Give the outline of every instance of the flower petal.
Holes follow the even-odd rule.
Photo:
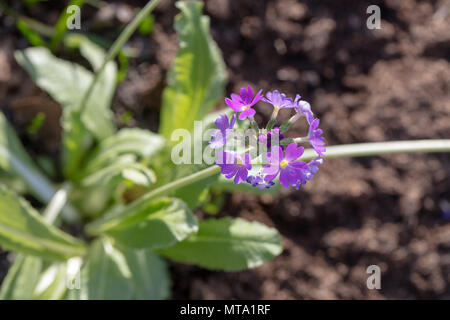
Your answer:
[[[215,121],[216,126],[222,131],[223,131],[228,128],[229,124],[227,115],[225,113],[221,113]]]
[[[225,98],[225,101],[228,106],[235,111],[238,112],[241,110],[242,106],[239,102],[232,100],[228,98]]]
[[[238,118],[241,120],[245,120],[248,117],[253,117],[255,115],[256,111],[254,109],[250,108],[246,110],[241,113],[240,114]]]
[[[294,141],[287,146],[285,154],[285,158],[288,162],[297,160],[303,153],[304,152],[304,148],[302,147],[297,147],[297,145]]]
[[[279,180],[281,185],[286,188],[289,188],[289,170],[285,169],[282,169],[281,171]]]
[[[262,171],[264,175],[276,175],[280,169],[279,165],[275,164],[265,165]]]
[[[262,92],[262,88],[255,96],[252,101],[251,100],[250,106],[252,106],[258,102],[263,97]]]
[[[238,170],[234,179],[234,183],[236,184],[240,184],[241,182],[246,181],[247,175],[248,175],[248,171],[243,167],[240,167]]]

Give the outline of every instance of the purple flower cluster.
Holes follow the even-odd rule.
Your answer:
[[[235,94],[231,94],[231,99],[227,98],[225,100],[226,104],[232,109],[236,112],[240,112],[239,120],[243,120],[248,117],[252,117],[255,115],[256,111],[250,107],[254,106],[262,97],[261,93],[262,91],[261,89],[253,98],[253,90],[249,85],[248,88],[249,89],[241,88],[240,95]]]
[[[260,89],[255,96],[252,89],[249,85],[247,89],[242,88],[239,95],[231,93],[231,99],[226,97],[225,102],[235,112],[229,120],[226,114],[220,114],[215,123],[218,129],[213,132],[210,147],[217,150],[216,155],[216,163],[221,169],[222,174],[228,179],[234,178],[234,184],[245,182],[260,189],[267,189],[274,185],[277,176],[281,185],[286,188],[293,187],[298,188],[314,177],[323,161],[322,157],[326,151],[323,131],[319,128],[320,120],[315,118],[309,103],[301,99],[301,95],[296,95],[295,100],[276,90],[266,93],[264,98]],[[259,130],[254,138],[265,146],[267,152],[256,158],[254,165],[248,151],[240,153],[230,150],[226,150],[229,134],[234,128],[237,119],[250,121],[251,126]],[[275,108],[271,119],[272,125],[268,124],[266,130],[260,130],[254,119],[256,112],[252,107],[260,100],[270,104]],[[280,128],[288,128],[301,116],[305,117],[309,127],[307,136],[292,139],[286,137],[286,130],[280,132]],[[296,113],[290,120],[279,127],[274,126],[279,109],[293,109]],[[319,156],[307,162],[297,160],[304,154],[304,147],[296,145],[307,141]],[[260,163],[255,163],[258,157]]]

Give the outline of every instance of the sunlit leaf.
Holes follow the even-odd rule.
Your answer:
[[[276,230],[257,222],[250,222],[243,219],[221,218],[223,219],[211,219],[200,221],[198,233],[193,234],[183,241],[175,244],[174,246],[158,250],[157,252],[169,258],[179,262],[194,264],[210,269],[232,271],[241,270],[256,267],[272,259],[281,253],[282,249],[280,236]]]
[[[133,291],[133,299],[144,300],[155,300],[166,299],[170,297],[170,275],[167,263],[159,256],[148,249],[134,249],[124,247],[120,249],[124,254],[132,275]]]
[[[180,128],[191,130],[195,120],[201,120],[217,103],[219,99],[223,96],[226,79],[226,72],[221,54],[216,44],[209,34],[209,17],[201,15],[203,3],[198,1],[180,1],[175,4],[182,12],[175,17],[175,28],[179,36],[179,48],[176,58],[168,76],[168,86],[163,93],[160,131],[166,138],[170,138],[173,130]]]
[[[79,290],[70,290],[68,298],[72,299],[91,300],[106,300],[129,299],[133,298],[133,289],[132,276],[124,255],[114,247],[110,240],[106,238],[101,238],[94,241],[90,248],[86,259],[86,263],[81,270],[81,282]]]
[[[48,49],[41,47],[35,47],[20,51],[16,51],[15,56],[17,61],[29,74],[39,87],[49,93],[63,108],[62,126],[64,130],[63,137],[65,168],[66,175],[70,176],[76,171],[83,156],[92,143],[92,135],[100,140],[110,136],[115,130],[110,107],[116,84],[116,66],[114,62],[109,62],[99,77],[90,97],[87,101],[85,111],[80,115],[81,102],[93,79],[93,73],[82,66],[54,57]],[[101,58],[104,53],[102,49],[83,37],[79,44],[81,52],[92,64],[94,68],[98,68]]]
[[[3,281],[0,293],[0,300],[24,300],[31,299],[35,287],[38,282],[43,263],[41,258],[23,254],[18,254],[8,271],[8,273]]]
[[[192,233],[197,231],[197,220],[184,202],[178,199],[164,198],[153,201],[145,202],[139,206],[131,209],[128,206],[116,208],[116,212],[110,213],[86,226],[87,232],[95,234],[102,233],[109,235],[121,243],[128,246],[136,248],[160,248],[169,246],[184,239]]]
[[[0,244],[3,248],[51,259],[62,260],[75,256],[84,254],[84,245],[79,241],[68,234],[46,223],[38,212],[25,201],[4,187],[0,185]]]

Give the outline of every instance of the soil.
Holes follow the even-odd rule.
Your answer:
[[[274,260],[256,269],[232,273],[208,271],[194,266],[171,263],[174,299],[450,299],[450,154],[401,154],[376,157],[326,160],[313,181],[297,192],[283,192],[280,196],[229,195],[220,215],[240,216],[276,227],[283,236],[284,252]],[[266,90],[275,88],[292,96],[299,92],[319,117],[328,145],[373,141],[444,138],[450,137],[450,0],[425,1],[405,0],[366,1],[224,0],[207,0],[205,13],[211,17],[211,32],[223,53],[229,76],[227,95],[248,84]],[[171,1],[162,1],[155,14],[155,25],[151,36],[135,35],[128,45],[138,53],[131,61],[127,77],[119,86],[113,105],[119,125],[157,129],[160,102],[166,74],[176,52],[177,40],[171,21],[177,12]],[[22,140],[33,154],[57,154],[60,138],[58,122],[60,108],[38,89],[12,59],[13,50],[29,46],[9,18],[2,16],[0,20],[0,106],[20,133]],[[114,25],[126,23],[134,8],[145,3],[121,1],[107,7],[111,10],[83,9],[83,29],[114,38]],[[54,0],[29,10],[16,1],[15,6],[20,12],[46,23],[54,23],[63,7]],[[371,264],[381,267],[381,290],[371,290],[366,287],[367,269]],[[367,8],[372,3],[381,8],[381,30],[366,28]],[[24,130],[38,112],[47,113],[46,125],[34,136]],[[0,280],[7,269],[6,253],[0,253]],[[133,119],[126,124],[120,123],[120,113],[133,112]],[[270,115],[271,109],[261,104],[262,119]]]

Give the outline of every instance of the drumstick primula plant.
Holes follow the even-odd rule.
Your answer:
[[[63,132],[59,165],[64,181],[52,182],[31,159],[4,115],[0,112],[0,247],[17,253],[2,286],[0,294],[2,299],[164,299],[170,297],[171,282],[166,259],[214,270],[236,271],[259,266],[282,253],[281,237],[276,230],[261,223],[231,217],[199,219],[191,212],[207,200],[210,190],[240,192],[278,192],[284,188],[298,189],[314,177],[325,160],[335,157],[376,155],[385,153],[423,151],[427,152],[450,151],[449,140],[432,140],[361,144],[325,147],[324,135],[310,105],[298,95],[293,98],[274,90],[266,92],[258,91],[249,86],[225,99],[226,109],[212,114],[208,114],[225,95],[226,73],[221,53],[209,33],[209,18],[202,15],[202,3],[197,1],[180,1],[176,4],[181,12],[175,17],[175,28],[179,37],[179,49],[167,79],[167,86],[163,92],[159,133],[137,128],[116,129],[110,107],[116,86],[117,68],[114,60],[124,44],[159,1],[153,0],[148,3],[125,29],[107,52],[81,34],[66,34],[63,41],[67,48],[78,51],[91,68],[57,58],[45,47],[32,47],[15,53],[15,58],[37,85],[61,105],[63,113],[61,120]],[[178,145],[174,133],[194,133],[187,148],[183,149],[183,160],[192,150],[195,158],[200,153],[200,161],[174,161]],[[258,125],[254,117],[261,103],[273,105],[273,114],[265,125]],[[308,128],[306,137],[290,137],[290,127],[301,118]],[[289,109],[293,116],[284,123],[277,122],[280,109]],[[196,124],[200,124],[207,136],[195,134]],[[202,161],[206,150],[213,161]],[[35,209],[24,197],[34,197]]]

